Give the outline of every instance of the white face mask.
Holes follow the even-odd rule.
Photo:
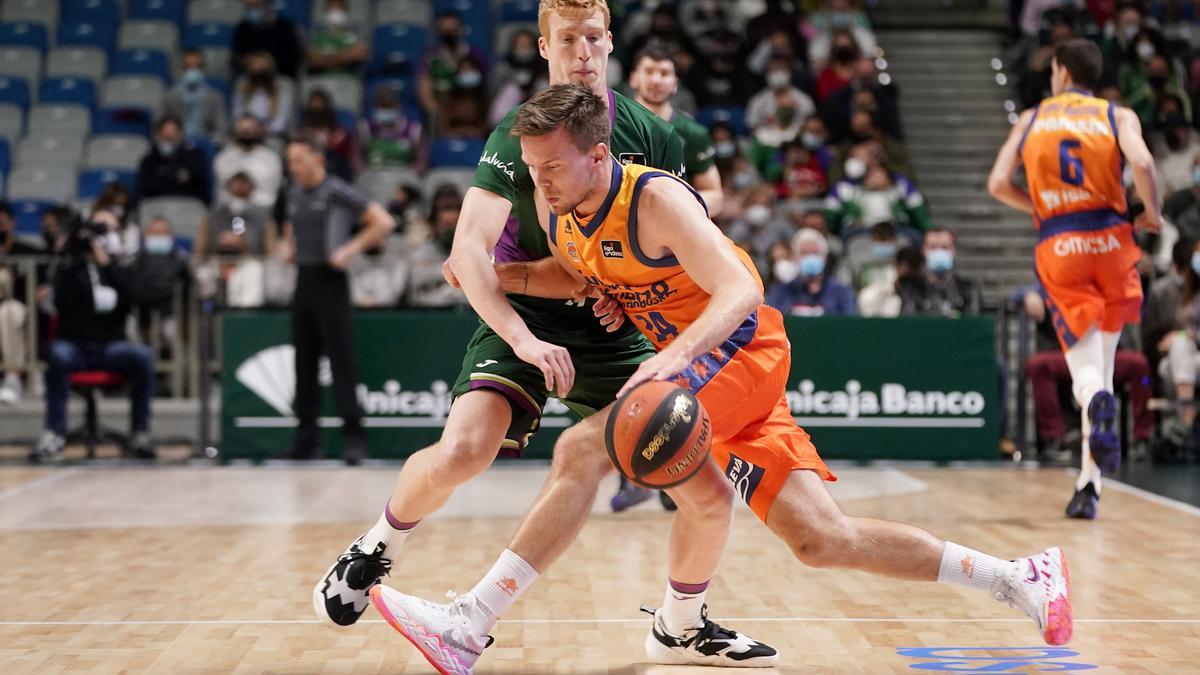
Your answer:
[[[174,238],[170,235],[149,235],[145,237],[145,249],[148,253],[161,255],[170,253],[174,246]]]
[[[760,204],[756,204],[747,208],[745,214],[745,220],[750,224],[756,226],[760,226],[767,222],[770,216],[770,210],[767,206]]]
[[[799,274],[799,264],[787,258],[776,261],[773,267],[773,272],[776,280],[782,283],[787,283],[795,279]]]
[[[769,86],[773,88],[782,88],[788,86],[791,80],[789,74],[783,71],[770,71],[766,77],[766,81]]]
[[[346,11],[339,9],[328,10],[325,16],[325,19],[329,26],[340,29],[346,26],[349,20],[349,17]]]
[[[861,178],[865,175],[867,166],[863,160],[853,157],[846,160],[844,167],[845,175],[852,180],[857,180]]]
[[[1153,58],[1156,52],[1153,43],[1144,40],[1137,43],[1136,48],[1136,52],[1141,61],[1148,62]]]
[[[115,232],[110,232],[105,235],[103,247],[107,253],[116,253],[121,251],[122,245],[121,236]]]
[[[249,204],[248,200],[244,198],[230,195],[226,202],[231,212],[236,215],[241,215],[246,209]]]

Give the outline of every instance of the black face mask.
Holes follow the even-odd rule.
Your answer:
[[[441,36],[442,43],[449,49],[456,49],[459,45],[461,38],[457,33],[443,33]]]
[[[1167,80],[1166,76],[1162,75],[1151,75],[1147,78],[1151,87],[1156,90],[1160,90],[1164,88]]]
[[[251,135],[235,136],[236,143],[246,149],[251,149],[259,143],[261,142],[261,138]]]
[[[42,237],[46,248],[48,252],[52,252],[55,248],[57,240],[57,236],[54,234],[43,232]]]
[[[1177,130],[1171,130],[1166,132],[1165,136],[1165,140],[1170,150],[1173,152],[1177,151],[1183,148],[1184,142],[1182,133]]]
[[[0,246],[3,246],[7,244],[10,234],[8,231],[0,231]]]
[[[270,85],[273,79],[271,73],[266,71],[256,71],[248,73],[249,80],[256,85],[265,87]]]
[[[844,64],[852,62],[857,56],[856,50],[852,47],[846,46],[838,46],[832,50],[832,57],[835,62]]]

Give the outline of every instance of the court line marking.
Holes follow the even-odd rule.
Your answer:
[[[151,625],[325,625],[324,621],[317,619],[284,619],[280,620],[258,619],[241,620],[143,620],[49,621],[0,621],[0,627],[9,626],[128,626]],[[1029,623],[1029,618],[980,618],[976,619],[915,617],[907,618],[860,617],[716,617],[723,622],[766,622],[890,623]],[[516,624],[640,624],[650,620],[644,618],[590,618],[586,619],[525,619],[503,620],[499,623]],[[1200,624],[1200,618],[1167,619],[1143,618],[1109,618],[1083,619],[1075,618],[1074,623],[1095,624]],[[364,619],[357,623],[378,624],[387,623],[381,619]]]
[[[58,470],[53,473],[28,481],[10,486],[0,491],[0,499],[5,499],[22,494],[27,491],[40,488],[52,483],[57,482],[73,475],[79,472],[80,468],[68,468]]]
[[[1200,508],[1179,500],[1154,493],[1138,487],[1110,478],[1104,478],[1103,487],[1113,487],[1119,491],[1138,496],[1157,504],[1175,509],[1196,516],[1200,516]]]

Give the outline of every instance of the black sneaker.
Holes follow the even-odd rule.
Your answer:
[[[1091,427],[1089,446],[1092,457],[1104,475],[1110,475],[1118,469],[1121,461],[1120,437],[1116,428],[1116,400],[1111,392],[1101,391],[1095,394],[1089,404],[1087,412]]]
[[[156,449],[148,432],[143,431],[141,432],[135,432],[129,442],[129,451],[131,456],[136,459],[149,460],[157,458]]]
[[[1092,520],[1096,518],[1099,497],[1095,490],[1094,484],[1090,482],[1081,490],[1077,490],[1066,508],[1066,514],[1069,518],[1078,519],[1085,519]]]
[[[350,626],[357,621],[370,603],[368,595],[370,588],[379,583],[383,576],[388,575],[393,562],[383,556],[386,546],[380,542],[370,554],[362,549],[363,535],[358,538],[337,560],[315,587],[313,593],[314,609],[318,617],[338,626]]]
[[[41,436],[29,453],[29,462],[47,464],[56,463],[62,460],[65,446],[65,437],[55,432],[47,430]]]
[[[685,631],[683,636],[669,634],[661,618],[661,611],[642,606],[641,610],[654,616],[652,629],[645,642],[646,655],[651,662],[661,664],[679,664],[730,667],[770,667],[775,665],[779,655],[775,649],[732,630],[724,628],[707,619],[707,604],[701,610],[702,626]]]
[[[347,466],[356,466],[361,465],[362,461],[368,457],[368,450],[366,436],[358,435],[349,435],[343,438],[343,460]]]

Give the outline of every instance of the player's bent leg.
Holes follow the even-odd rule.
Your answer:
[[[436,443],[415,453],[403,466],[385,513],[373,527],[353,542],[331,566],[313,589],[313,605],[317,616],[333,625],[348,626],[357,622],[369,603],[368,592],[389,572],[399,546],[420,520],[442,506],[456,487],[487,469],[496,456],[511,422],[512,411],[507,399],[493,391],[479,390],[466,393],[456,399],[450,411],[441,439]]]

